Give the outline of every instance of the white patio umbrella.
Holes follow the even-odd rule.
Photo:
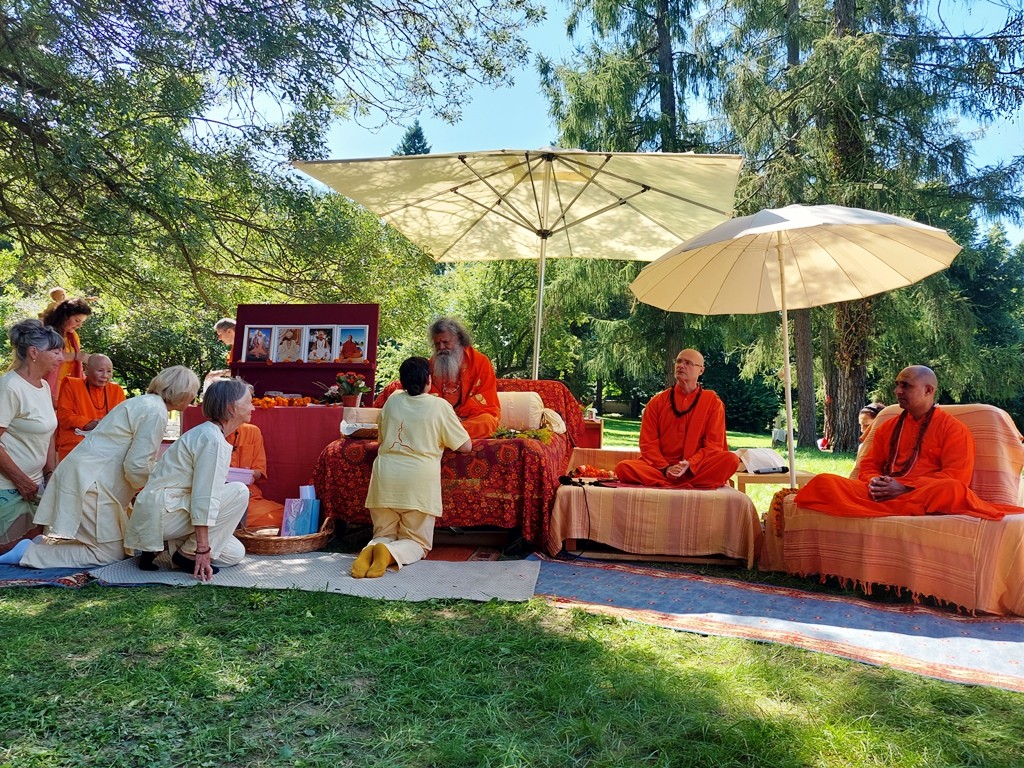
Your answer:
[[[704,314],[752,314],[781,311],[782,316],[788,453],[791,487],[796,487],[794,455],[790,360],[787,310],[813,307],[862,298],[909,285],[948,267],[961,248],[945,231],[904,218],[868,210],[829,205],[815,206],[793,205],[727,221],[673,248],[642,270],[629,287],[640,301],[670,311]]]
[[[352,160],[294,162],[295,167],[375,213],[441,262],[517,259],[538,259],[538,284],[532,371],[533,379],[538,377],[546,258],[567,257],[650,261],[685,239],[731,217],[735,189],[743,158],[738,156],[654,153],[603,153],[547,148],[536,150],[506,150]]]

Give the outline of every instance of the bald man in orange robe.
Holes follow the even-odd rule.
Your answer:
[[[740,458],[727,447],[724,404],[714,391],[704,389],[697,381],[705,369],[703,356],[697,350],[685,349],[678,353],[675,362],[675,386],[655,395],[649,402],[642,418],[639,442],[641,459],[620,461],[613,472],[621,482],[649,486],[700,489],[721,488],[737,470]]]
[[[870,451],[861,460],[857,478],[853,479],[830,474],[819,474],[797,493],[796,505],[837,516],[868,517],[924,515],[937,513],[966,514],[985,519],[1001,519],[1004,514],[1024,512],[1022,508],[983,501],[968,487],[974,472],[975,450],[972,434],[964,424],[935,405],[937,381],[934,371],[924,366],[912,366],[901,371],[896,380],[895,391],[897,401],[903,409],[901,416],[872,427],[874,436]]]
[[[249,501],[245,521],[246,528],[270,527],[280,527],[283,516],[283,504],[264,498],[258,482],[267,476],[267,461],[262,433],[257,426],[246,423],[226,439],[232,446],[232,453],[229,466],[237,468],[252,469],[254,473],[253,483],[248,485],[249,493]]]
[[[459,322],[451,318],[441,318],[430,326],[430,335],[435,351],[430,363],[432,385],[430,392],[442,397],[452,405],[462,424],[472,439],[487,438],[498,429],[500,415],[495,372],[490,360],[483,354],[472,347],[472,339],[467,329]]]
[[[57,405],[58,428],[56,435],[56,448],[59,459],[63,459],[76,446],[85,439],[85,435],[76,433],[76,429],[85,432],[91,431],[108,412],[126,399],[125,392],[120,385],[112,381],[112,362],[107,356],[93,353],[84,364],[85,379],[66,377],[60,389]]]

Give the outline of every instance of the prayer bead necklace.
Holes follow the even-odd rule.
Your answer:
[[[903,477],[911,470],[918,460],[922,443],[935,411],[934,404],[927,413],[921,423],[920,430],[911,453],[907,460],[897,470],[896,463],[899,443],[908,412],[904,410],[899,417],[897,425],[891,437],[887,459],[883,467],[883,474],[890,477]]]
[[[102,389],[103,395],[103,401],[102,410],[104,416],[109,412],[108,395],[107,389],[104,385]],[[89,398],[95,409],[99,411],[101,407],[96,401],[92,394],[93,387],[86,381],[86,386]]]
[[[675,385],[670,390],[670,402],[671,410],[678,419],[688,414],[696,408],[704,388],[699,384],[696,391],[697,393],[691,405],[682,411],[678,410],[675,401],[674,395]]]

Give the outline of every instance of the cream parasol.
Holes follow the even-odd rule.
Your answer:
[[[790,354],[787,311],[853,300],[907,286],[948,267],[961,248],[944,230],[893,215],[868,210],[830,205],[809,206],[791,205],[729,220],[673,248],[643,269],[629,287],[638,300],[665,310],[708,315],[781,312],[782,319],[788,453],[791,487],[796,487],[793,436]]]
[[[538,281],[532,368],[533,379],[538,377],[546,259],[568,257],[650,261],[687,238],[731,217],[735,190],[743,159],[735,155],[594,152],[545,148],[537,150],[506,150],[366,159],[294,162],[298,169],[377,214],[440,262],[518,259],[538,259]]]

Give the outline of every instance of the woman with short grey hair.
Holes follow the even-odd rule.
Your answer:
[[[31,520],[42,486],[54,468],[56,460],[53,437],[57,424],[50,387],[46,379],[63,361],[64,340],[61,335],[35,318],[13,324],[8,334],[13,355],[10,369],[0,377],[0,544],[16,541],[32,528]]]
[[[247,509],[249,494],[245,485],[237,482],[225,483],[232,450],[226,437],[252,418],[252,388],[240,379],[221,379],[212,383],[203,397],[203,411],[207,421],[183,434],[160,458],[147,484],[137,497],[125,536],[125,547],[140,552],[140,568],[156,570],[155,558],[167,542],[175,566],[207,582],[223,566],[236,565],[244,556],[244,546],[232,535]]]

